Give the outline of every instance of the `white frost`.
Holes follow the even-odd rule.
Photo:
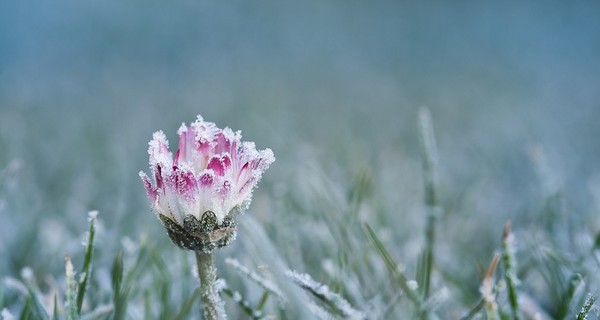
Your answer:
[[[281,299],[283,299],[283,294],[277,286],[271,281],[264,278],[253,272],[241,264],[235,259],[230,258],[226,258],[225,262],[233,267],[240,273],[261,286],[264,289],[274,294]]]
[[[299,273],[293,270],[287,270],[285,275],[293,280],[296,284],[305,289],[318,296],[322,299],[331,302],[346,318],[353,319],[365,319],[365,315],[361,312],[353,308],[348,301],[338,294],[333,292],[325,285],[315,281],[310,275]]]
[[[217,292],[219,292],[226,288],[227,288],[227,284],[225,280],[220,278],[214,282],[214,287]]]
[[[13,320],[14,318],[14,316],[7,310],[9,309],[4,308],[1,313],[0,315],[2,320]]]
[[[407,280],[407,284],[410,289],[414,291],[415,290],[417,290],[419,286],[418,285],[417,281],[413,280],[409,280],[408,282]]]
[[[100,213],[96,210],[92,210],[94,211],[89,211],[88,214],[88,221],[91,221],[97,219],[98,213]]]

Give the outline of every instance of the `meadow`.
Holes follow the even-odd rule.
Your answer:
[[[597,295],[600,288],[600,143],[600,62],[600,6],[594,2],[562,3],[397,2],[389,1],[228,2],[188,1],[55,1],[51,3],[9,0],[0,4],[0,310],[4,319],[203,319],[194,254],[175,247],[151,210],[137,172],[148,171],[148,144],[154,131],[163,130],[175,149],[179,124],[192,122],[198,114],[222,127],[241,130],[244,140],[254,141],[259,149],[271,148],[276,158],[256,189],[249,209],[239,220],[237,240],[215,253],[221,292],[229,318],[302,319],[598,319]]]

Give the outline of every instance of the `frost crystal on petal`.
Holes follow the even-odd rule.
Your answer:
[[[205,121],[199,114],[196,120],[188,126],[184,123],[178,128],[179,142],[175,157],[169,149],[169,143],[163,131],[155,132],[148,148],[149,162],[154,182],[143,172],[139,173],[151,206],[155,214],[167,229],[169,235],[176,244],[187,249],[209,251],[216,247],[227,245],[235,236],[235,218],[249,206],[252,196],[252,191],[275,158],[271,149],[257,150],[254,142],[241,142],[241,132],[228,128],[220,129],[214,123]],[[191,230],[191,226],[196,226],[194,220],[201,224],[208,212],[215,218],[215,227],[209,231]]]

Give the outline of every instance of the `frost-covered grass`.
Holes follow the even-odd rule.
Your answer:
[[[240,221],[240,236],[232,247],[217,251],[220,281],[217,286],[226,302],[226,310],[231,318],[327,318],[372,319],[392,318],[453,319],[562,319],[594,316],[600,264],[597,254],[598,242],[584,225],[578,232],[564,232],[570,225],[556,225],[561,221],[570,222],[566,197],[560,193],[548,195],[538,213],[549,217],[546,226],[537,222],[501,225],[491,221],[480,230],[477,225],[460,228],[450,221],[473,218],[467,212],[474,209],[458,203],[440,189],[436,172],[443,171],[443,161],[438,161],[432,123],[429,113],[422,108],[418,118],[421,141],[421,191],[402,195],[401,180],[385,186],[385,176],[398,174],[387,167],[364,167],[353,173],[354,178],[335,181],[335,174],[328,175],[318,166],[309,163],[310,153],[295,166],[283,164],[290,178],[283,181],[272,177],[256,192],[252,209]],[[25,164],[12,161],[6,166],[2,175],[2,196],[5,219],[10,216],[15,233],[2,239],[11,244],[3,268],[4,276],[0,299],[4,317],[69,319],[142,318],[186,319],[199,317],[201,304],[192,253],[180,250],[170,243],[140,196],[134,197],[141,213],[135,215],[142,225],[156,225],[146,229],[133,224],[131,230],[108,226],[111,218],[133,223],[127,216],[89,212],[89,230],[83,236],[83,246],[77,245],[77,235],[60,234],[56,221],[16,214],[19,207],[31,210],[32,204],[24,199]],[[414,207],[391,207],[392,199],[385,196],[409,198]],[[85,230],[83,213],[77,224],[79,234]],[[482,190],[468,189],[461,197],[468,198],[470,192],[480,196]]]
[[[469,6],[412,4],[390,1],[339,4],[334,2],[263,4],[235,1],[222,5],[202,3],[93,2],[54,1],[48,5],[11,0],[0,5],[0,305],[3,318],[162,319],[200,319],[202,308],[193,253],[176,249],[151,211],[136,172],[147,169],[147,142],[157,129],[174,128],[198,114],[217,124],[239,129],[260,148],[272,148],[277,159],[261,181],[248,212],[239,220],[237,241],[216,254],[221,295],[230,319],[259,318],[304,319],[325,318],[416,319],[596,319],[600,284],[600,152],[597,139],[600,134],[600,78],[595,61],[600,54],[596,30],[600,30],[598,5],[474,4]],[[431,109],[429,117],[417,107],[425,103]],[[98,210],[98,216],[88,222],[88,212]]]

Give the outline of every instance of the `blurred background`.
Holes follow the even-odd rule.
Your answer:
[[[430,108],[439,147],[440,181],[445,210],[441,234],[448,250],[466,249],[467,273],[475,274],[474,261],[488,260],[498,243],[503,223],[511,218],[516,232],[546,223],[546,198],[560,194],[567,213],[555,231],[593,234],[600,229],[600,142],[600,3],[594,1],[527,3],[522,2],[364,1],[103,1],[93,0],[19,1],[0,1],[0,275],[15,275],[27,264],[40,274],[62,272],[64,252],[79,253],[88,210],[100,210],[99,261],[110,261],[123,238],[138,239],[144,232],[157,241],[169,242],[150,211],[137,172],[148,169],[147,144],[155,130],[164,130],[174,148],[179,123],[191,123],[199,113],[207,120],[242,131],[244,139],[254,141],[260,149],[272,147],[277,159],[260,184],[249,214],[282,233],[299,232],[287,222],[298,220],[285,201],[290,195],[307,201],[326,194],[343,195],[367,172],[375,209],[363,211],[360,219],[389,226],[388,239],[395,256],[411,259],[422,244],[423,213],[417,116],[420,105]],[[319,263],[308,260],[306,269],[320,269]]]

